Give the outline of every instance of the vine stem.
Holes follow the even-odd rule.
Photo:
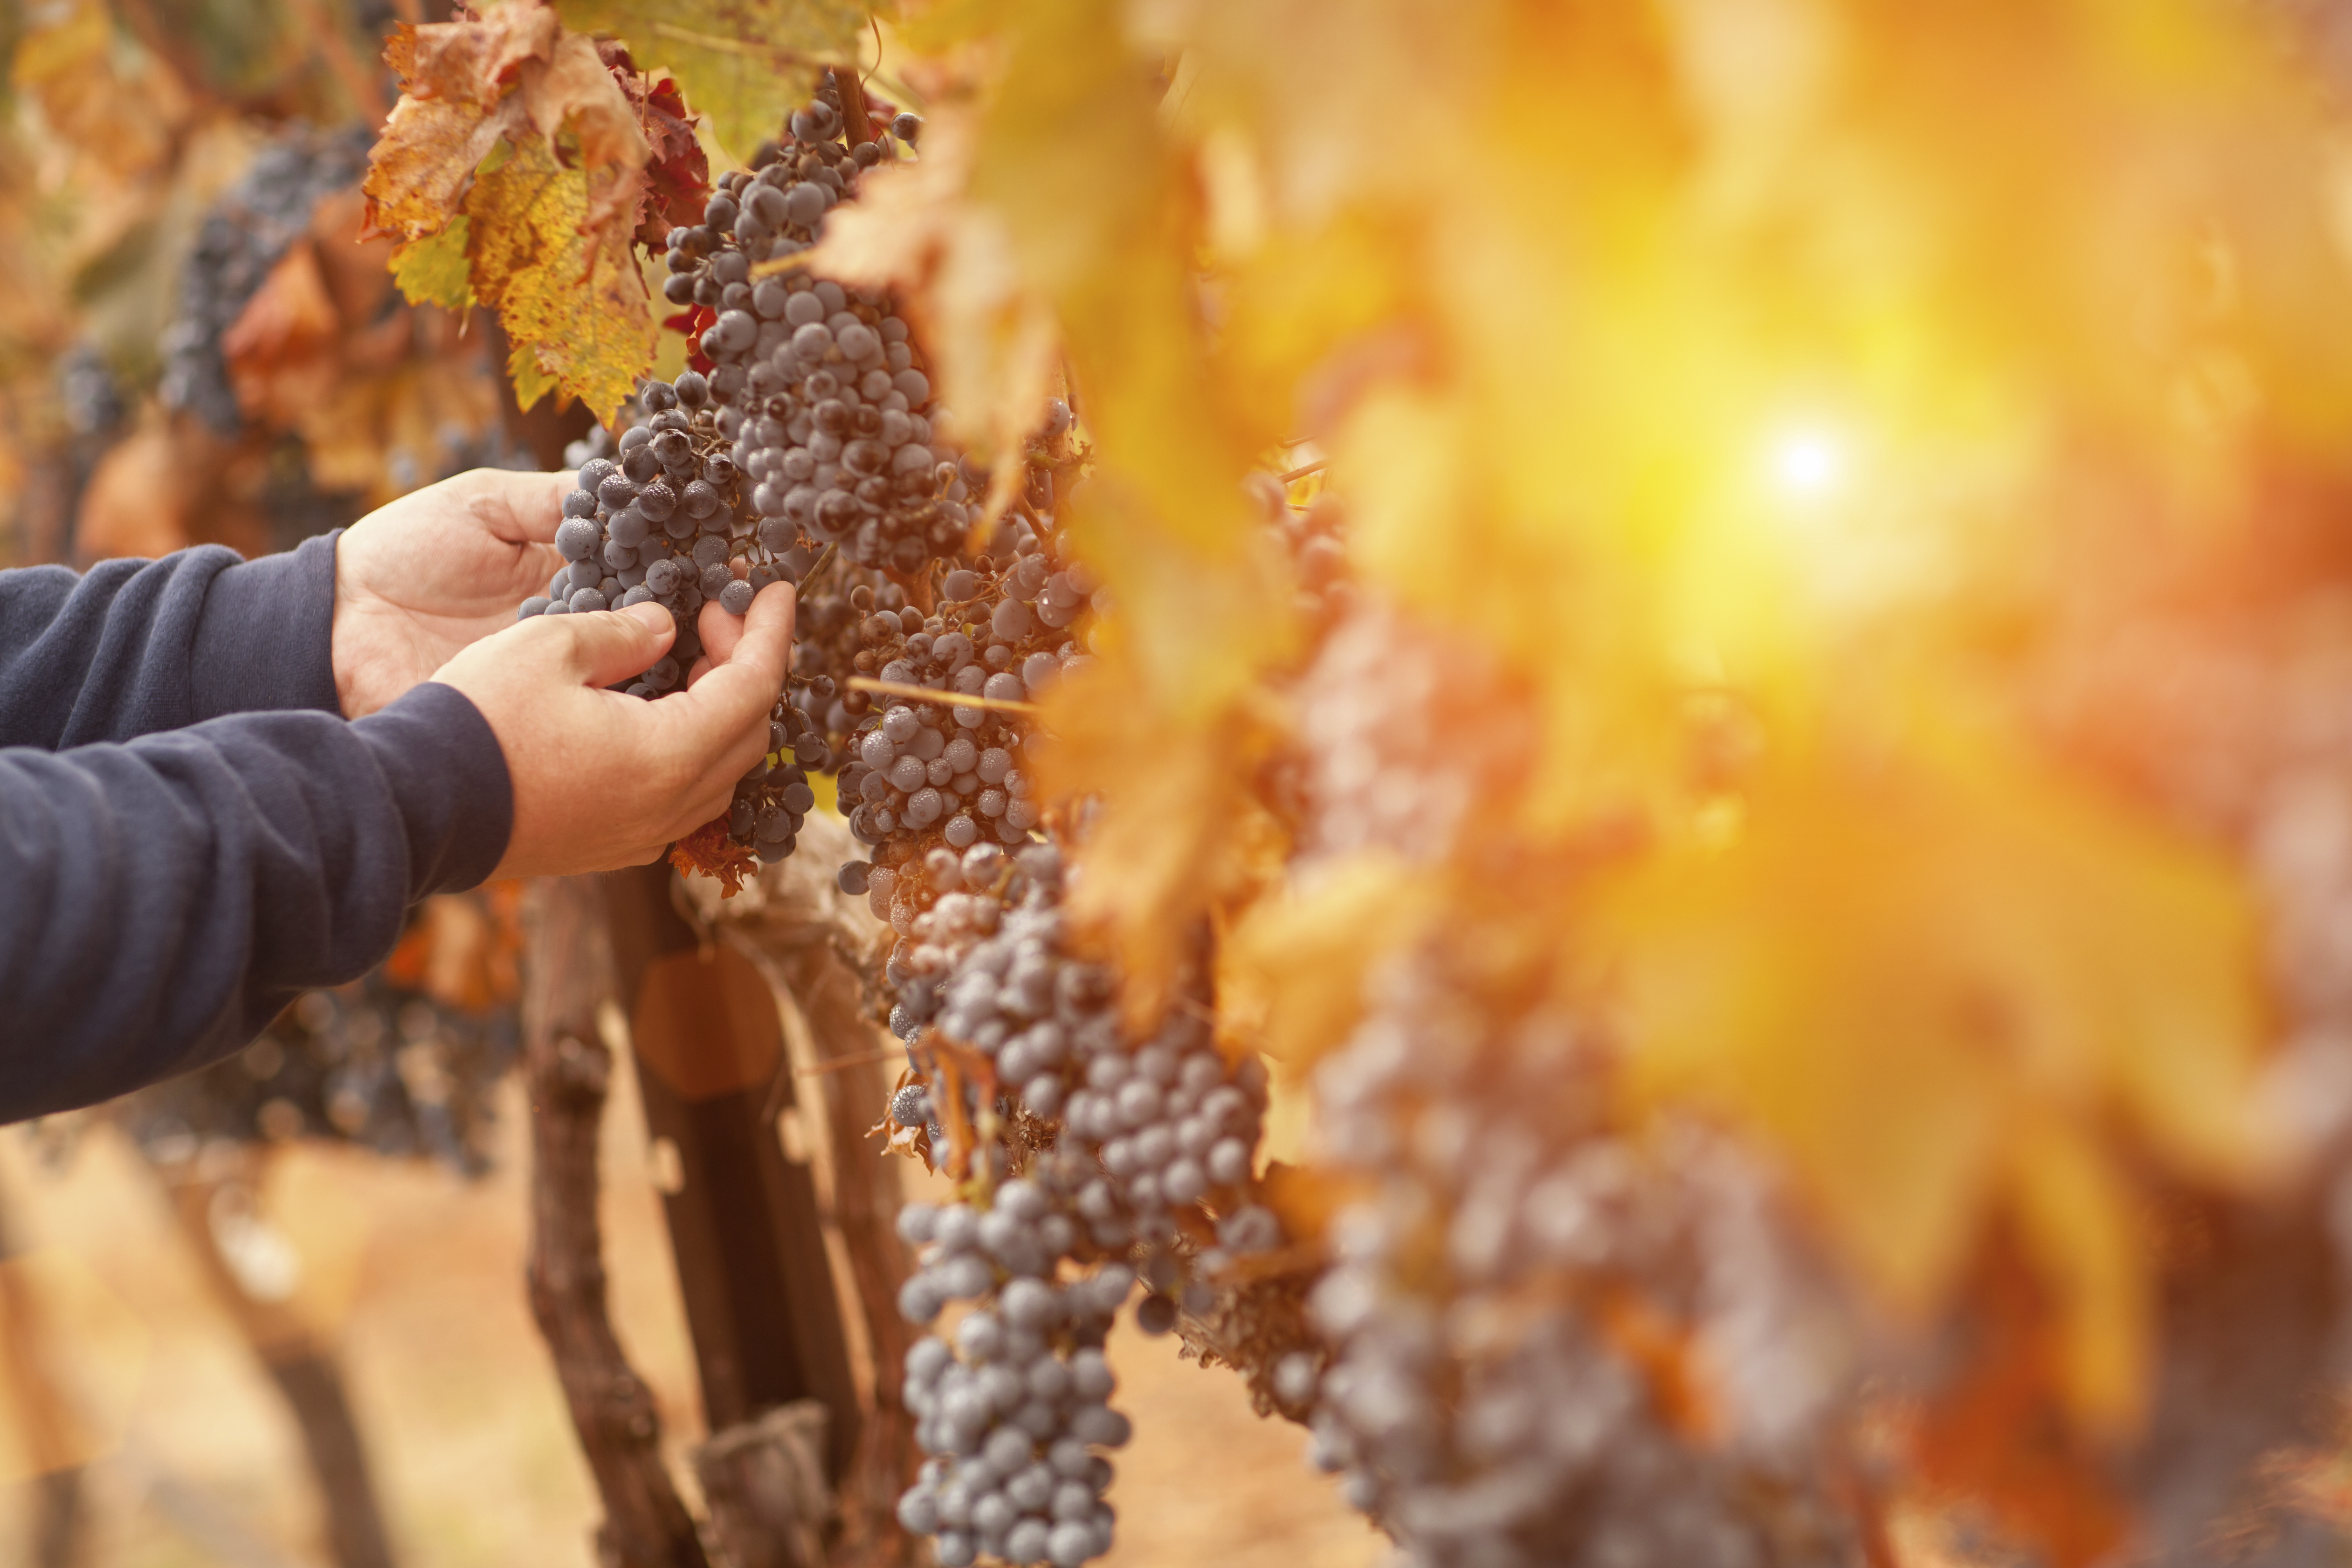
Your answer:
[[[1033,715],[1043,712],[1038,705],[1012,699],[995,699],[963,694],[940,691],[904,683],[886,681],[866,676],[851,676],[846,683],[851,689],[946,705]]]
[[[596,1560],[614,1568],[710,1568],[694,1519],[684,1505],[662,1458],[660,1425],[653,1396],[621,1349],[610,1318],[599,1216],[599,1133],[614,1064],[597,1028],[597,1013],[607,998],[612,965],[604,900],[593,878],[543,879],[534,886],[523,1057],[532,1129],[531,1228],[527,1276],[529,1304],[551,1351],[574,1427],[605,1510],[596,1535]]]

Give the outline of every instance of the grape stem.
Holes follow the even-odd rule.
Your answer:
[[[1042,711],[1037,704],[1010,699],[1000,699],[937,690],[904,683],[886,681],[866,676],[851,676],[846,683],[851,689],[920,701],[1034,715]]]

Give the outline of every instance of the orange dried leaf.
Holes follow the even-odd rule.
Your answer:
[[[369,200],[367,221],[373,231],[413,241],[437,235],[449,224],[478,166],[508,131],[514,117],[497,109],[467,101],[404,96],[395,105],[373,152],[363,188]]]
[[[340,350],[343,324],[321,272],[314,246],[307,239],[290,246],[222,337],[221,349],[241,409],[278,429],[292,428],[334,392],[343,369]]]
[[[744,878],[757,873],[758,862],[751,851],[730,839],[727,820],[721,817],[703,825],[674,845],[669,857],[674,867],[682,874],[700,874],[716,878],[722,885],[722,898],[730,897],[740,892]]]
[[[1996,1245],[1963,1299],[1969,1316],[1969,1357],[1904,1423],[1909,1460],[1920,1480],[1937,1493],[1964,1498],[1989,1509],[2008,1536],[2041,1548],[2055,1568],[2079,1568],[2103,1561],[2129,1533],[2130,1516],[2102,1461],[2067,1416],[2061,1392],[2066,1352],[2052,1333],[2046,1298],[2009,1248]]]

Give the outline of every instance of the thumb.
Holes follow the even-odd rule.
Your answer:
[[[673,696],[656,706],[691,719],[714,737],[732,734],[756,718],[763,718],[783,687],[794,621],[794,591],[789,583],[778,582],[762,590],[743,619],[743,633],[725,662],[708,669],[682,696]]]
[[[671,612],[656,603],[641,603],[625,609],[551,618],[564,636],[563,668],[569,677],[583,684],[601,687],[640,674],[657,661],[675,640],[676,627]]]

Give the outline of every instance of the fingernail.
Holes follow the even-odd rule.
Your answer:
[[[650,630],[658,632],[674,627],[674,621],[670,612],[660,604],[649,601],[642,601],[623,609],[620,612],[636,619]]]

